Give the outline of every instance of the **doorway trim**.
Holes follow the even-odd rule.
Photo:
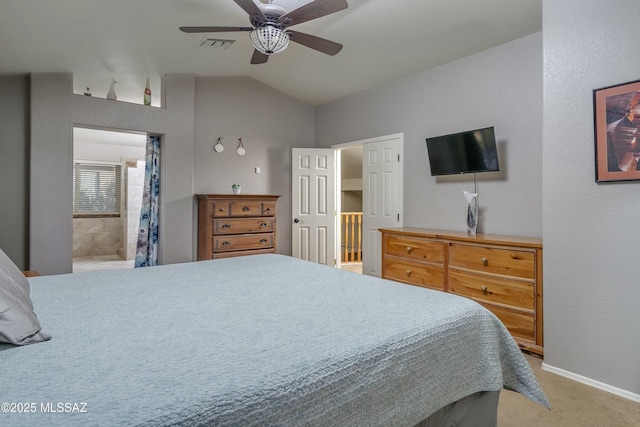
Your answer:
[[[337,151],[344,149],[352,148],[365,145],[369,143],[373,143],[396,139],[400,141],[398,149],[400,168],[400,179],[397,197],[398,221],[397,226],[402,226],[404,215],[403,209],[404,203],[403,196],[404,190],[404,133],[392,134],[344,143],[331,145],[331,148]],[[336,218],[340,218],[341,212],[340,196],[341,188],[342,169],[338,169],[336,180],[336,197],[338,201],[336,204]],[[342,237],[338,225],[336,231],[335,243],[337,248],[340,248]],[[363,177],[363,200],[366,182],[366,180]],[[381,270],[381,266],[377,266],[374,270],[379,274]],[[340,260],[337,256],[337,267],[340,267]],[[363,258],[367,255],[363,252]],[[364,270],[362,274],[366,274]],[[364,157],[364,149],[363,154]]]

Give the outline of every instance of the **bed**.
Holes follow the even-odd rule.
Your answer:
[[[504,388],[516,391],[539,404],[549,405],[521,351],[496,317],[473,301],[452,295],[340,270],[277,254],[267,254],[128,270],[95,272],[29,278],[30,296],[41,327],[42,340],[28,345],[0,344],[0,364],[2,368],[0,424],[13,426],[94,425],[125,426],[269,425],[296,426],[388,426],[449,425],[453,416],[485,414],[485,421],[474,418],[473,426],[495,425],[497,394]]]

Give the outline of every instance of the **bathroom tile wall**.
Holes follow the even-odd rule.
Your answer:
[[[82,257],[108,255],[117,255],[119,250],[122,246],[122,226],[120,217],[108,218],[73,218],[73,258]]]
[[[127,201],[126,201],[128,212],[126,221],[127,227],[127,233],[125,237],[126,241],[126,256],[122,256],[126,260],[135,259],[136,248],[137,244],[137,238],[139,227],[141,206],[142,204],[144,180],[145,176],[145,161],[137,161],[134,168],[132,164],[127,163],[126,174],[127,172]]]

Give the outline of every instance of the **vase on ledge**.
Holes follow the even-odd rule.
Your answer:
[[[241,186],[237,184],[233,184],[232,186],[232,190],[233,194],[240,194],[241,192]]]
[[[117,96],[115,90],[115,85],[119,83],[113,79],[112,80],[110,84],[110,88],[106,96],[107,99],[112,100],[117,100]]]

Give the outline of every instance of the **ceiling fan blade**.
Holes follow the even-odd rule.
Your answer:
[[[347,8],[348,4],[346,0],[315,0],[307,4],[286,14],[279,18],[279,22],[286,26],[299,24],[337,12]]]
[[[255,49],[251,59],[251,64],[262,64],[267,62],[269,57],[268,55],[262,53]]]
[[[266,18],[263,13],[259,8],[256,3],[253,2],[253,0],[234,0],[236,4],[237,4],[251,17],[255,16],[259,17],[261,21],[266,21]]]
[[[250,31],[254,29],[251,27],[231,27],[209,26],[191,26],[189,27],[179,27],[180,30],[186,33],[192,33],[215,32],[225,32],[246,31]]]
[[[287,30],[290,36],[290,41],[292,41],[310,48],[332,56],[337,54],[343,47],[343,45],[318,37],[304,33],[290,30]]]

